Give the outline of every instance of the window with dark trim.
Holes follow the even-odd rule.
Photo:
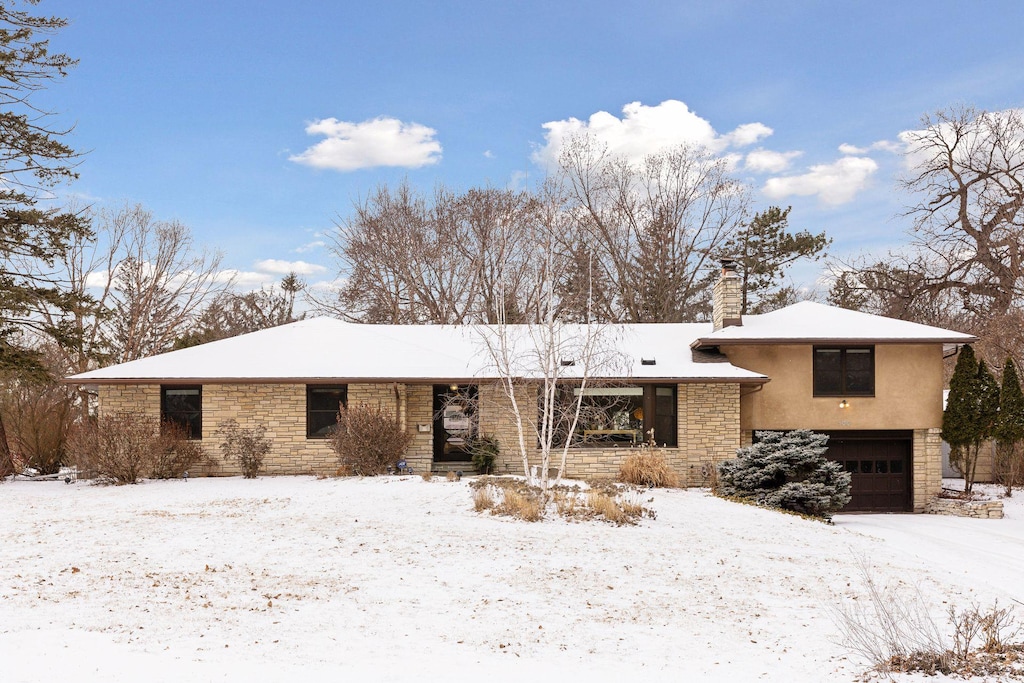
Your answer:
[[[814,347],[813,370],[813,396],[873,396],[875,390],[874,347],[829,347]]]
[[[320,438],[328,438],[336,425],[339,411],[343,407],[347,405],[347,385],[307,385],[306,398],[307,409],[306,414],[307,428],[306,432],[307,438],[313,439]]]
[[[589,386],[582,390],[580,413],[575,432],[571,436],[571,445],[586,447],[630,446],[648,441],[653,430],[655,443],[674,448],[677,444],[676,385],[627,385],[622,386]],[[568,437],[576,402],[580,397],[581,390],[577,387],[562,387],[556,400],[557,419],[555,445],[562,445]]]
[[[198,440],[202,439],[202,386],[183,386],[161,386],[161,421],[179,426],[189,439]]]

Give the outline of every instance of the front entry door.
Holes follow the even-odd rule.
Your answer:
[[[471,456],[467,450],[468,442],[477,435],[477,387],[473,385],[434,385],[433,397],[433,458],[435,462],[462,462],[471,460]]]

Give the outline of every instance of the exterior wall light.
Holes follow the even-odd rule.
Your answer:
[[[849,407],[849,405],[848,400],[844,399],[840,401],[839,406],[840,409],[845,409]]]

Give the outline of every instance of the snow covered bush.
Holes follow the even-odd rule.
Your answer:
[[[764,506],[788,510],[812,516],[828,518],[850,501],[851,475],[837,462],[827,460],[825,456],[828,436],[805,430],[795,430],[788,432],[757,432],[757,444],[737,450],[737,458],[719,464],[719,495],[749,500]]]
[[[264,457],[269,453],[272,445],[270,440],[265,437],[266,427],[261,424],[251,427],[242,428],[234,419],[221,422],[218,426],[217,433],[223,440],[220,445],[225,460],[234,460],[241,466],[244,478],[256,478],[262,467]]]
[[[337,425],[331,436],[332,447],[338,455],[339,471],[351,472],[359,476],[370,476],[383,474],[403,458],[412,440],[412,435],[404,429],[394,416],[379,406],[364,404],[357,404],[340,410]]]
[[[142,413],[119,412],[98,417],[95,422],[89,421],[74,428],[68,442],[68,449],[72,462],[82,472],[99,480],[119,485],[136,483],[138,479],[152,472],[156,453],[160,446],[160,427],[157,420]]]

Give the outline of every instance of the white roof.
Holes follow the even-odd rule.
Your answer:
[[[99,384],[134,381],[275,381],[378,380],[447,381],[495,378],[500,376],[484,341],[496,328],[481,326],[399,325],[372,325],[348,323],[330,318],[315,318],[87,372],[69,378],[70,382]],[[764,375],[733,366],[723,357],[703,357],[689,348],[694,339],[711,332],[711,324],[647,324],[604,326],[599,331],[601,364],[587,373],[590,377],[761,382],[768,380]],[[515,369],[510,374],[522,377],[539,376],[532,337],[541,328],[510,325],[507,337],[513,341]],[[574,367],[558,367],[566,376],[581,372],[579,340],[587,338],[585,326],[565,325],[560,328],[562,342],[558,346],[566,357],[558,360],[577,361]],[[646,359],[655,361],[653,365],[641,362]]]
[[[703,335],[695,342],[693,346],[712,346],[725,344],[774,342],[779,343],[936,343],[967,344],[978,340],[973,336],[936,327],[835,307],[809,301],[805,301],[765,314],[743,316],[741,325],[728,327]]]

